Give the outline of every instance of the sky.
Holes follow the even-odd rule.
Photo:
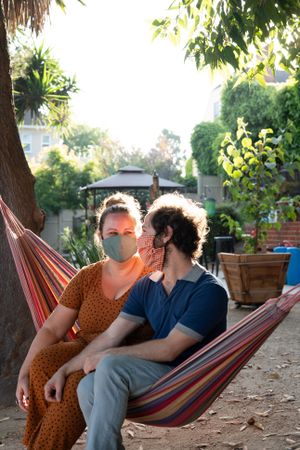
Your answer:
[[[51,47],[53,56],[59,60],[66,74],[76,76],[80,92],[75,94],[72,103],[74,121],[107,130],[112,138],[119,140],[126,147],[138,147],[146,151],[155,146],[159,133],[165,127],[181,137],[183,148],[190,153],[190,136],[195,125],[204,120],[211,91],[215,82],[208,71],[199,72],[192,61],[184,62],[184,50],[180,47],[174,47],[170,41],[159,39],[152,42],[151,21],[164,16],[165,11],[170,2],[165,0],[85,0],[85,7],[75,0],[67,0],[65,14],[56,6],[52,6],[51,19],[47,22],[41,37],[47,47]]]

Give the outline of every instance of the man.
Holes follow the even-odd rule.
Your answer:
[[[195,262],[195,258],[200,256],[207,231],[206,212],[194,203],[177,194],[168,194],[156,199],[144,221],[142,236],[138,240],[139,253],[145,264],[157,270],[150,275],[143,278],[134,286],[122,311],[118,317],[106,331],[95,339],[83,352],[60,369],[45,386],[45,395],[47,400],[52,401],[60,400],[65,376],[72,372],[83,368],[87,375],[80,383],[78,389],[79,402],[88,426],[87,450],[114,450],[123,448],[120,430],[126,414],[129,397],[136,396],[147,390],[162,376],[220,334],[226,329],[227,302],[227,294],[216,278]],[[154,331],[153,339],[137,345],[120,346],[125,337],[148,320]]]

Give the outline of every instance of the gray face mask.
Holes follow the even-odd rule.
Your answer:
[[[112,259],[119,262],[123,262],[126,261],[134,255],[137,251],[136,238],[129,236],[121,235],[117,235],[104,239],[102,242],[102,244],[105,254]]]

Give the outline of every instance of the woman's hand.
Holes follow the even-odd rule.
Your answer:
[[[22,410],[27,413],[29,406],[29,376],[27,375],[22,375],[24,376],[20,376],[18,380],[16,392],[16,396],[17,402],[21,410]]]
[[[60,402],[62,399],[62,394],[66,379],[66,374],[63,368],[60,368],[48,381],[44,387],[44,391],[45,399],[49,402]]]

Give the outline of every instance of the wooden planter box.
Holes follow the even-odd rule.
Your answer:
[[[254,304],[258,305],[263,303],[270,298],[277,297],[281,294],[284,285],[290,257],[290,253],[269,253],[249,255],[243,254],[219,253],[218,255],[228,288],[231,300],[244,305],[250,304]]]

